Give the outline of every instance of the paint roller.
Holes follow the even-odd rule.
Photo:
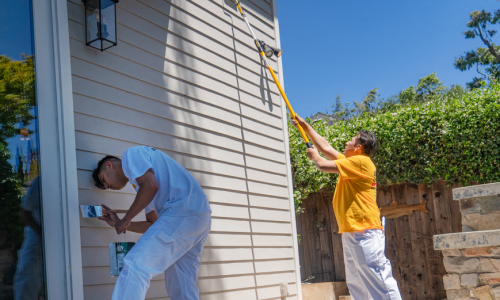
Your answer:
[[[250,33],[254,40],[254,42],[265,66],[269,71],[272,76],[275,83],[293,119],[296,121],[296,115],[278,79],[267,58],[273,56],[280,57],[282,53],[281,49],[273,47],[266,45],[262,40],[258,40],[240,4],[240,0],[232,0],[236,5],[248,28]],[[301,125],[297,123],[297,127],[305,143],[307,148],[313,148],[304,130]]]

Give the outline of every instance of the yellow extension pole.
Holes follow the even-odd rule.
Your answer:
[[[278,79],[274,71],[269,63],[265,54],[258,40],[255,35],[249,22],[248,21],[244,12],[240,5],[240,0],[236,0],[235,4],[236,4],[240,13],[244,19],[251,34],[253,38],[257,48],[263,60],[265,65],[268,69],[273,78],[273,79],[279,90],[281,95],[285,102],[287,107],[291,114],[293,119],[297,122],[295,114],[296,115]],[[301,125],[297,123],[299,131],[305,142],[308,148],[313,148],[310,142]]]

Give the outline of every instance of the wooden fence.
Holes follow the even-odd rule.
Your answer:
[[[461,217],[458,201],[453,201],[452,192],[453,187],[446,187],[443,182],[439,181],[428,187],[424,184],[418,186],[410,184],[396,185],[384,188],[377,188],[377,202],[380,207],[388,205],[394,200],[399,204],[417,205],[427,200],[427,208],[431,213],[414,212],[413,216],[404,216],[386,221],[386,256],[392,262],[393,272],[404,300],[437,299],[442,299],[446,297],[442,279],[446,272],[443,265],[441,251],[433,251],[432,235],[461,231]],[[326,282],[345,281],[345,270],[343,258],[342,243],[332,206],[332,192],[323,191],[312,195],[301,205],[305,212],[297,216],[297,223],[299,238],[299,251],[302,281],[315,282]]]

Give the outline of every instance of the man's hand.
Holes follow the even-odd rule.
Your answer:
[[[125,218],[116,222],[114,226],[116,230],[117,234],[126,233],[127,229],[131,222]]]
[[[330,161],[322,157],[319,153],[317,149],[313,146],[312,148],[308,148],[307,151],[307,156],[309,159],[314,161],[315,165],[320,171],[328,173],[337,173],[339,174],[340,172],[335,162],[336,161]]]
[[[304,131],[318,150],[318,151],[322,153],[330,160],[338,160],[339,152],[332,147],[326,139],[322,137],[302,118],[296,113],[295,117],[297,121],[292,118],[292,124],[298,128],[297,124],[300,124]]]
[[[298,125],[296,124],[300,124],[302,128],[307,127],[305,126],[309,124],[302,118],[297,114],[295,116],[296,120],[292,118],[291,121],[293,125],[297,128],[298,128]]]
[[[103,211],[103,217],[98,217],[98,219],[106,222],[109,226],[114,227],[115,223],[121,220],[117,215],[115,212],[111,211],[111,209],[105,205],[103,204],[102,203]]]
[[[320,156],[319,153],[315,147],[313,146],[312,148],[308,148],[307,151],[307,157],[311,160],[315,160],[316,157]]]

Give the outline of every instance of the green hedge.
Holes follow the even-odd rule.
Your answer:
[[[373,160],[377,168],[377,181],[379,186],[384,186],[401,183],[430,183],[440,178],[450,183],[457,182],[463,185],[475,183],[487,183],[500,181],[500,84],[493,84],[490,86],[468,92],[458,97],[445,97],[426,103],[407,106],[382,114],[351,119],[347,122],[338,122],[331,126],[322,121],[313,123],[313,128],[330,142],[334,148],[342,152],[346,142],[363,129],[371,130],[378,138],[379,146]],[[312,161],[307,159],[305,146],[298,131],[289,123],[290,150],[296,207],[310,194],[326,187],[334,189],[337,175],[323,173],[316,169]]]

